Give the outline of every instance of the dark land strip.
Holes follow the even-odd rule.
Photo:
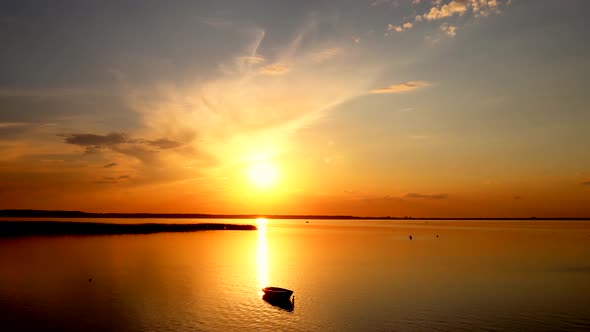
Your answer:
[[[0,221],[0,237],[30,236],[37,235],[111,235],[134,234],[148,234],[166,232],[188,232],[201,231],[224,230],[257,230],[256,226],[250,225],[224,224],[205,223],[199,224],[165,224],[157,223],[135,224],[117,224],[86,222],[68,222],[46,221]]]

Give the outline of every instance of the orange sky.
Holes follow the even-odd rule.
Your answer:
[[[263,4],[192,3],[172,6],[152,4],[133,10],[133,21],[126,19],[126,8],[90,8],[74,3],[69,8],[7,6],[3,10],[1,39],[7,47],[0,58],[0,208],[85,210],[91,212],[145,212],[283,214],[328,214],[373,216],[492,217],[590,216],[590,120],[586,82],[590,69],[585,2],[517,1],[339,1]]]

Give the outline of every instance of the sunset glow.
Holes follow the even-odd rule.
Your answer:
[[[0,0],[0,287],[0,331],[172,331],[478,331],[570,331],[590,326],[590,0],[146,0],[54,1]]]
[[[273,164],[269,162],[265,161],[255,161],[248,169],[248,177],[252,184],[259,188],[265,189],[275,185],[278,179],[278,171],[277,167]]]
[[[83,210],[93,212],[135,212],[293,214],[389,216],[475,217],[589,216],[590,209],[590,124],[587,88],[589,48],[585,31],[588,1],[448,0],[324,1],[229,2],[221,1],[139,5],[129,22],[118,6],[85,5],[74,1],[63,10],[23,5],[1,6],[3,37],[7,44],[0,58],[0,209]]]

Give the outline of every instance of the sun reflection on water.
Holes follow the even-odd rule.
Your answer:
[[[266,235],[266,230],[267,218],[257,218],[258,238],[258,243],[256,259],[257,267],[257,273],[260,292],[261,296],[263,293],[261,289],[268,286],[269,279],[268,256],[268,247]]]

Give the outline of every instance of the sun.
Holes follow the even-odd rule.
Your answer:
[[[250,165],[247,171],[247,175],[250,182],[257,187],[263,189],[271,187],[277,183],[279,175],[278,167],[274,164],[268,161],[256,161]]]

